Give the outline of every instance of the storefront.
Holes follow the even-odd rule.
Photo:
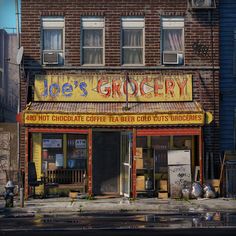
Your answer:
[[[166,193],[175,198],[177,183],[185,184],[195,178],[197,173],[199,173],[199,180],[203,180],[202,151],[202,127],[208,120],[206,114],[199,103],[192,101],[192,75],[172,76],[138,75],[131,75],[128,79],[117,75],[101,75],[85,76],[68,75],[64,76],[35,76],[35,95],[34,100],[22,113],[22,122],[25,127],[26,152],[25,163],[31,160],[35,162],[38,177],[45,173],[55,181],[68,187],[80,185],[86,177],[86,192],[97,195],[108,194],[130,196],[134,197],[138,194],[150,193],[155,195],[159,192],[161,183],[166,180]],[[183,177],[176,179],[171,172],[176,172]],[[27,187],[28,173],[26,168],[25,173],[25,184]],[[180,156],[181,162],[176,161],[175,155]],[[28,196],[28,187],[24,193]],[[196,172],[199,166],[201,172]]]

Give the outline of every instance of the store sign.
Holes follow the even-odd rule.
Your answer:
[[[75,142],[75,148],[86,148],[86,139],[76,139]]]
[[[125,101],[128,94],[128,100],[134,102],[145,101],[149,102],[154,101],[192,101],[192,75],[129,75],[129,78],[126,80],[124,75],[119,75],[110,74],[106,75],[36,75],[35,82],[34,101],[73,101],[88,102],[92,101],[115,102]]]
[[[62,146],[62,139],[43,139],[43,148],[61,148]]]
[[[171,114],[144,114],[136,115],[138,114],[122,115],[117,115],[113,114],[109,115],[91,114],[72,114],[42,113],[38,114],[25,112],[24,115],[24,124],[39,124],[44,125],[42,124],[51,125],[82,125],[99,126],[110,125],[115,126],[115,125],[119,126],[152,125],[182,125],[187,124],[204,125],[204,113],[185,113],[181,114],[177,113]]]

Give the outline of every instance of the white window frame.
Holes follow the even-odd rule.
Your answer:
[[[184,43],[185,39],[184,22],[184,17],[162,17],[161,22],[161,61],[162,65],[164,64],[163,61],[163,54],[166,53],[172,53],[176,52],[178,56],[180,56],[183,58],[179,58],[183,61],[178,65],[183,65],[185,62],[185,54],[184,56],[185,49],[185,45]],[[182,31],[182,43],[183,47],[182,51],[164,51],[164,30],[166,29],[170,29],[168,30],[175,29],[181,29]]]
[[[54,17],[47,16],[49,17],[42,17],[41,22],[41,46],[42,64],[44,64],[43,61],[43,53],[46,52],[57,52],[59,55],[59,61],[58,65],[64,65],[65,61],[65,22],[64,17],[59,16],[57,17],[52,16]],[[60,50],[44,50],[44,30],[51,30],[49,29],[54,30],[52,29],[57,29],[62,30],[62,49]]]
[[[145,18],[143,17],[122,17],[121,20],[121,60],[120,58],[122,66],[141,66],[145,65]],[[126,29],[140,29],[142,30],[143,38],[142,46],[138,47],[132,47],[135,48],[139,48],[143,49],[142,62],[143,63],[137,64],[124,64],[123,61],[123,49],[126,48],[133,48],[131,47],[124,47],[123,44],[123,30],[125,30]]]
[[[80,44],[81,50],[81,58],[80,56],[82,66],[104,66],[105,64],[105,21],[104,17],[82,17],[81,20],[81,46]],[[102,48],[102,63],[100,64],[86,63],[85,65],[83,56],[84,55],[83,50],[86,48],[96,48],[94,47],[90,47],[84,46],[83,37],[83,31],[87,29],[92,29],[96,30],[98,29],[102,30],[103,44],[101,47],[95,47],[98,48]]]

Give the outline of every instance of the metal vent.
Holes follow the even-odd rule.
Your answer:
[[[179,64],[178,58],[178,54],[175,52],[164,52],[163,55],[163,64]]]
[[[58,52],[44,52],[43,55],[43,64],[58,64]]]
[[[217,7],[215,5],[215,0],[190,0],[190,7],[193,9],[206,9],[213,8]]]

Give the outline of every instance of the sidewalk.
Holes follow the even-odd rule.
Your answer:
[[[0,201],[0,217],[21,215],[25,215],[25,214],[34,216],[36,214],[69,214],[82,213],[104,213],[113,214],[123,212],[133,212],[140,213],[142,212],[160,214],[169,214],[192,213],[217,212],[229,211],[236,212],[236,199],[222,198],[209,199],[203,198],[192,200],[184,200],[168,199],[164,200],[155,198],[139,198],[134,201],[122,198],[95,198],[94,200],[80,199],[72,200],[68,197],[66,198],[58,198],[36,199],[30,199],[26,201],[24,208],[20,208],[18,199],[15,199],[13,208],[5,208],[5,202],[2,198]]]

